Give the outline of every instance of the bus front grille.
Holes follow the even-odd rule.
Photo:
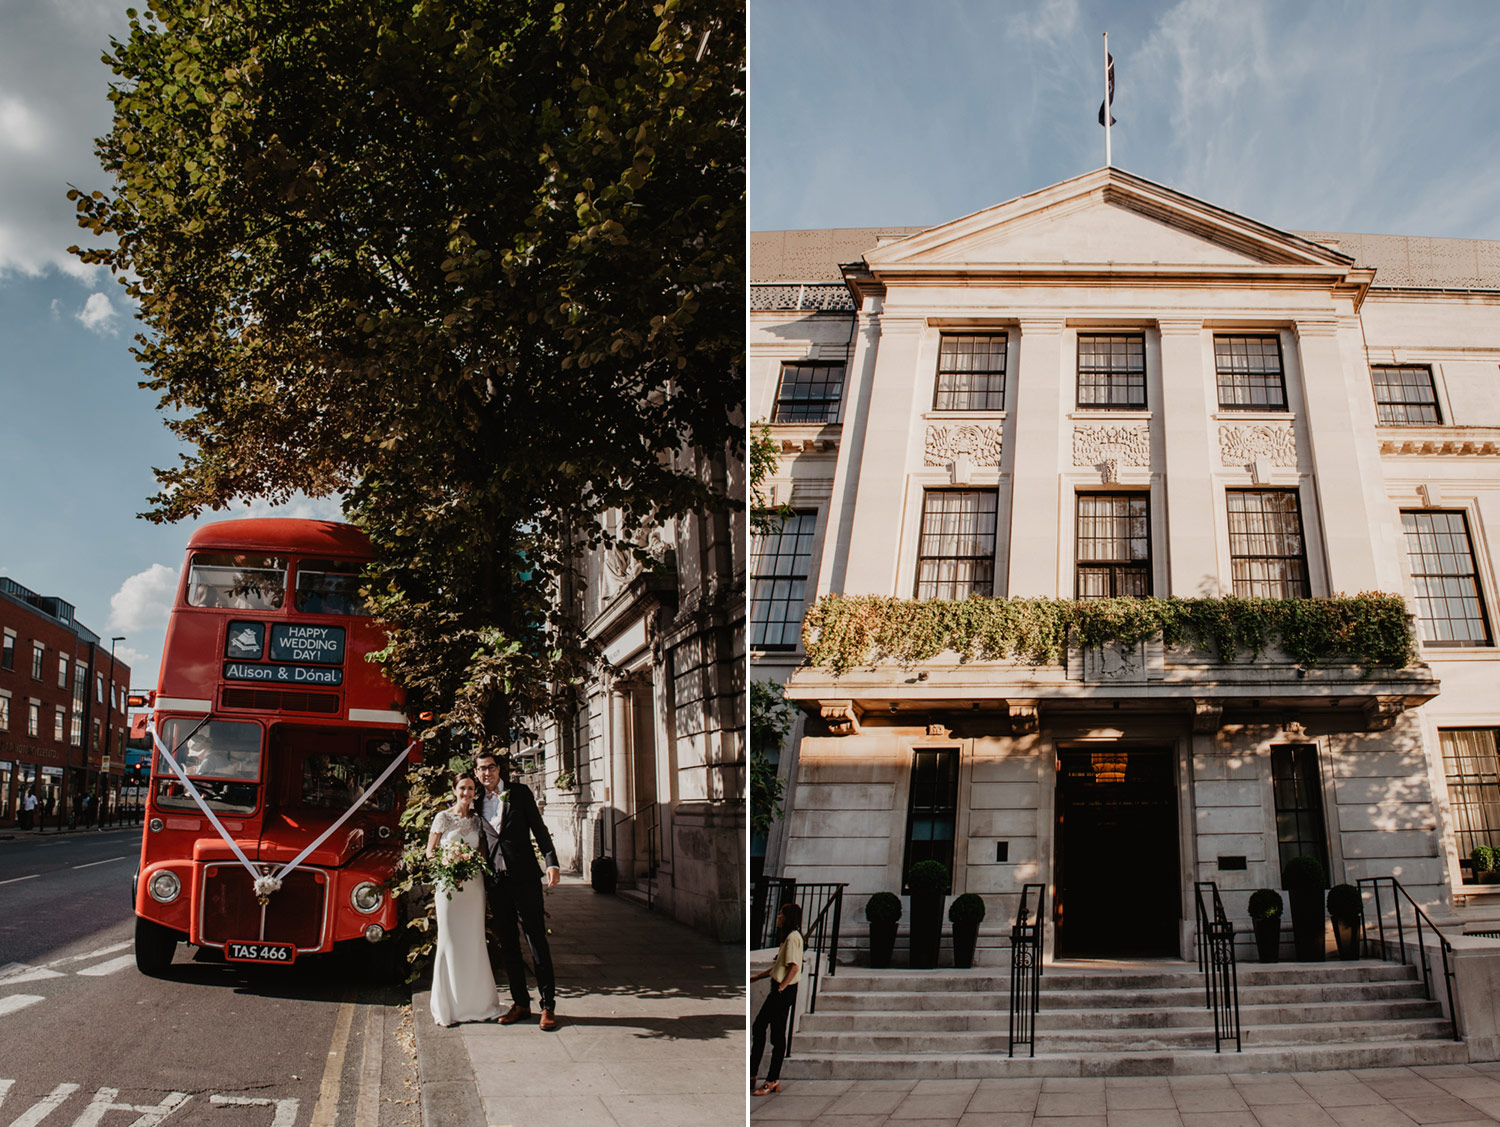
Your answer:
[[[254,892],[252,878],[244,867],[237,863],[218,863],[205,866],[201,910],[201,935],[204,945],[219,946],[231,941],[256,941],[292,943],[300,950],[319,949],[324,930],[328,876],[320,870],[297,869],[283,877],[281,888],[270,896],[263,911]]]
[[[225,708],[327,714],[337,714],[340,710],[340,699],[337,694],[263,689],[235,688],[223,688],[220,701]]]

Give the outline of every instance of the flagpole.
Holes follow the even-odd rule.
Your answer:
[[[1108,33],[1103,33],[1104,45],[1105,98],[1104,121],[1106,144],[1106,167],[1112,167],[1112,162],[1110,132],[1111,110],[1109,94],[1109,64]]]

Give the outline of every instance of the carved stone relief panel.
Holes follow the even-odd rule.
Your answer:
[[[944,466],[956,461],[960,454],[967,454],[971,465],[995,467],[1000,465],[1002,449],[1002,432],[1000,426],[976,424],[958,424],[954,425],[929,425],[926,432],[924,464],[928,466]]]
[[[1104,467],[1104,473],[1113,480],[1118,480],[1119,466],[1150,467],[1150,431],[1147,423],[1117,425],[1075,426],[1073,437],[1073,465],[1078,466]]]
[[[1276,466],[1291,468],[1297,467],[1297,452],[1294,432],[1291,424],[1264,424],[1242,425],[1220,424],[1219,435],[1222,464],[1228,466],[1245,465],[1258,461],[1265,461]]]

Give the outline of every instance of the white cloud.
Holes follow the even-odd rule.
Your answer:
[[[110,600],[109,629],[140,633],[153,633],[164,638],[168,614],[174,601],[178,580],[177,569],[158,563],[145,570],[127,578]]]
[[[1023,9],[1016,11],[1008,21],[1008,31],[1014,36],[1054,44],[1072,35],[1078,19],[1078,0],[1045,0],[1040,6],[1030,11]],[[1100,53],[1102,59],[1102,45]]]
[[[74,316],[90,331],[101,336],[119,334],[115,322],[119,315],[111,303],[108,296],[101,292],[95,292],[89,296],[82,310]]]
[[[84,265],[66,251],[69,245],[87,243],[90,236],[76,225],[74,205],[65,197],[70,183],[85,190],[110,186],[93,153],[93,139],[109,131],[112,111],[107,94],[112,75],[100,59],[112,34],[122,38],[128,33],[123,6],[103,0],[52,0],[46,3],[0,3],[0,277],[11,273],[35,277],[53,270],[93,283],[105,275],[102,267]]]

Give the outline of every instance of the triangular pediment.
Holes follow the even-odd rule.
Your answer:
[[[1260,266],[1319,266],[1341,271],[1353,265],[1348,257],[1287,232],[1283,232],[1114,168],[1096,171],[875,248],[864,256],[867,267],[876,272],[914,268],[1087,265],[1245,269]]]

